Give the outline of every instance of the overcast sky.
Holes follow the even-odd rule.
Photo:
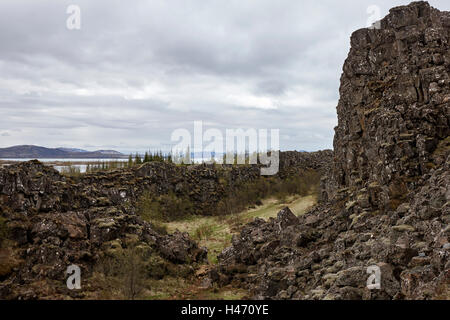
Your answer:
[[[373,13],[366,12],[370,5],[378,5],[383,18],[391,7],[409,3],[409,1],[343,0],[177,0],[0,0],[0,147],[22,144],[33,144],[51,147],[78,147],[90,150],[101,149],[115,149],[123,152],[140,151],[147,149],[169,149],[173,129],[185,128],[193,132],[193,120],[203,120],[205,128],[231,128],[280,129],[281,150],[314,150],[332,148],[339,83],[343,63],[349,51],[349,37],[354,30],[365,27]],[[70,30],[66,27],[67,7],[73,3],[81,8],[81,30]],[[429,3],[442,10],[450,10],[450,0],[434,0]]]

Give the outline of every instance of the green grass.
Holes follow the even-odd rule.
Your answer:
[[[169,233],[172,233],[176,230],[189,233],[190,236],[198,242],[199,246],[208,247],[208,254],[209,262],[213,264],[217,263],[217,256],[223,249],[231,244],[231,231],[230,226],[226,223],[221,223],[217,217],[194,216],[190,216],[184,220],[182,220],[166,223],[164,223]]]
[[[207,240],[211,238],[215,231],[215,225],[207,223],[201,225],[195,229],[193,236],[193,238],[200,241],[203,240]]]
[[[247,296],[248,294],[249,293],[245,290],[236,288],[231,288],[223,287],[225,288],[216,289],[212,289],[206,290],[197,295],[196,298],[200,299],[201,300],[240,300]]]
[[[238,300],[242,299],[248,295],[248,292],[245,290],[228,286],[222,288],[212,287],[207,289],[199,287],[198,283],[176,277],[166,277],[161,280],[152,280],[148,282],[148,286],[150,289],[143,294],[144,299],[149,300]]]
[[[285,202],[281,202],[276,199],[272,198],[262,201],[262,205],[256,207],[239,213],[225,216],[190,216],[182,220],[164,223],[168,232],[172,233],[176,230],[186,232],[202,246],[208,248],[208,258],[210,264],[217,264],[217,256],[225,248],[231,245],[231,241],[233,233],[238,233],[245,224],[257,218],[267,219],[276,217],[277,213],[283,208],[287,206],[297,215],[305,213],[307,209],[315,204],[317,200],[315,195],[302,196],[295,196],[287,197]]]
[[[275,217],[280,210],[288,205],[295,214],[300,215],[306,212],[307,208],[315,204],[316,198],[314,195],[286,197],[284,203],[275,198],[264,199],[260,205],[238,213],[225,216],[189,216],[181,220],[169,221],[158,221],[167,231],[171,233],[178,229],[179,231],[186,232],[202,246],[207,247],[209,260],[206,264],[195,265],[195,273],[191,273],[192,268],[185,268],[186,274],[180,269],[168,268],[164,277],[145,277],[142,281],[138,299],[158,300],[192,300],[238,300],[248,298],[250,294],[247,290],[230,285],[221,288],[216,283],[207,288],[203,286],[204,277],[218,262],[217,255],[221,253],[224,248],[231,245],[232,236],[240,231],[245,224],[256,218],[269,219]],[[116,275],[114,267],[111,272],[101,268],[94,273],[93,282],[106,289],[88,298],[95,299],[122,299],[127,298],[125,287],[127,277],[122,277],[122,267]],[[146,203],[150,220],[154,220],[155,217],[152,212],[152,202]],[[148,256],[144,261],[149,262]],[[119,265],[125,264],[119,261]]]
[[[293,196],[287,197],[285,203],[273,198],[262,201],[262,205],[238,213],[225,216],[189,216],[184,219],[170,222],[164,222],[165,228],[171,233],[177,230],[188,233],[198,242],[199,246],[203,246],[208,248],[208,254],[209,264],[202,267],[208,269],[213,265],[218,264],[217,255],[221,253],[224,248],[231,245],[232,235],[239,232],[244,225],[256,218],[268,219],[275,217],[280,210],[288,205],[296,215],[304,214],[308,208],[314,205],[317,197],[314,195],[306,196]],[[180,277],[167,276],[160,280],[150,279],[147,287],[151,289],[143,294],[146,299],[157,300],[161,299],[232,300],[238,300],[247,298],[249,294],[247,290],[230,286],[218,288],[216,285],[210,288],[202,288],[200,284],[201,279],[187,279]]]

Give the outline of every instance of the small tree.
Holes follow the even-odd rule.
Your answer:
[[[142,164],[142,162],[141,158],[138,153],[136,153],[135,158],[135,164]]]
[[[9,234],[7,226],[7,221],[5,217],[0,216],[0,248],[1,248],[3,243],[7,238]]]
[[[121,260],[123,272],[123,279],[122,277],[123,285],[122,290],[124,294],[128,299],[133,300],[137,298],[144,288],[145,284],[145,269],[144,260],[141,253],[135,248],[130,248],[125,250]]]
[[[137,299],[146,286],[146,280],[147,276],[146,269],[146,261],[148,257],[145,251],[140,250],[135,246],[131,246],[120,250],[113,255],[108,255],[99,259],[95,267],[98,272],[102,273],[107,281],[106,286],[110,286],[120,292],[124,298],[132,300]]]
[[[132,167],[133,165],[133,159],[131,154],[130,153],[128,160],[128,167]]]
[[[191,162],[191,157],[190,146],[188,146],[185,155],[184,153],[184,158],[182,163],[185,164],[190,164]]]

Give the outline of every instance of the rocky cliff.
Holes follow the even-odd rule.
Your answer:
[[[445,155],[438,153],[449,145],[450,83],[449,72],[450,62],[449,41],[450,13],[437,11],[425,2],[417,2],[407,6],[393,8],[388,16],[381,20],[381,29],[361,29],[351,35],[351,49],[343,68],[340,90],[340,99],[337,107],[338,125],[335,130],[334,145],[334,162],[330,192],[330,198],[341,191],[347,192],[363,207],[385,211],[394,210],[404,201],[409,193],[423,183],[423,178],[432,169],[445,163]]]
[[[62,298],[66,297],[83,298],[91,291],[100,290],[87,280],[92,274],[95,265],[100,259],[110,256],[127,247],[139,247],[149,255],[176,266],[194,262],[202,262],[206,257],[207,252],[189,239],[187,234],[177,233],[170,235],[163,235],[154,230],[152,226],[137,216],[133,207],[128,205],[130,201],[128,193],[117,187],[124,181],[117,181],[116,187],[105,184],[102,190],[103,197],[96,198],[98,185],[75,184],[52,168],[45,166],[37,161],[31,161],[0,169],[0,213],[6,224],[8,246],[2,246],[0,252],[0,298],[9,299]],[[85,290],[81,293],[65,288],[66,270],[70,264],[76,264],[81,268],[84,281]]]
[[[450,13],[437,11],[426,2],[414,2],[409,5],[395,8],[382,20],[380,29],[360,29],[351,36],[351,49],[343,68],[338,107],[338,125],[335,130],[334,155],[331,173],[322,180],[322,204],[303,216],[296,218],[288,208],[281,211],[277,218],[268,221],[256,220],[245,227],[241,234],[233,237],[233,245],[222,252],[219,267],[209,276],[222,285],[231,282],[251,289],[257,299],[450,299],[450,126]],[[380,289],[367,289],[368,266],[377,266],[381,273]]]

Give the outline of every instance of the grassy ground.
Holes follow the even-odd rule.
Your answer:
[[[189,233],[191,237],[198,241],[200,246],[207,247],[209,260],[211,264],[217,263],[217,256],[223,249],[231,244],[232,234],[239,232],[242,226],[256,218],[268,219],[276,216],[281,209],[287,206],[297,215],[303,214],[312,206],[316,203],[316,198],[313,194],[305,197],[296,196],[288,198],[282,202],[275,199],[267,199],[263,201],[262,205],[237,214],[221,217],[192,216],[184,220],[167,223],[165,225],[170,233],[176,230]]]
[[[192,238],[199,242],[199,245],[208,248],[208,254],[209,264],[202,267],[205,271],[217,262],[217,255],[226,247],[231,245],[231,239],[233,234],[239,232],[244,225],[256,218],[268,219],[276,216],[281,209],[287,206],[297,215],[303,214],[312,206],[316,203],[317,200],[315,195],[303,196],[305,197],[297,196],[290,197],[283,201],[277,200],[272,198],[264,200],[261,205],[233,215],[218,217],[192,216],[183,220],[166,223],[164,223],[170,233],[176,230],[189,233]],[[152,289],[143,295],[149,299],[177,299],[236,300],[248,298],[248,292],[242,289],[229,286],[221,288],[214,287],[210,288],[202,288],[200,280],[194,280],[170,277],[167,277],[161,280],[155,280],[148,286]]]
[[[202,288],[200,284],[195,282],[177,277],[167,277],[161,280],[153,280],[150,286],[152,288],[143,294],[148,300],[236,300],[245,299],[249,293],[245,290],[228,286],[221,288],[214,287],[212,288]]]

